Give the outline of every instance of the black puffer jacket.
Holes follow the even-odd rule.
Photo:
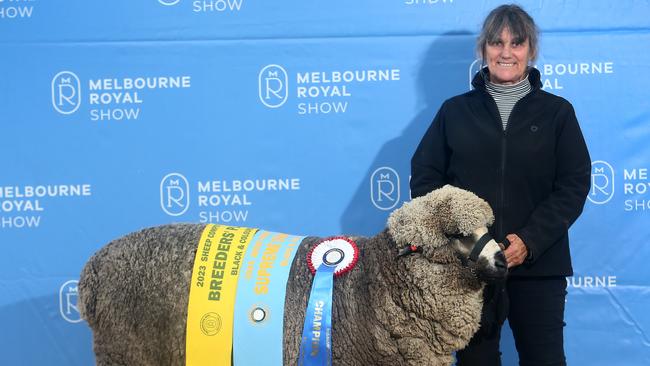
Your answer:
[[[541,90],[540,72],[534,68],[528,73],[532,91],[516,103],[510,115],[506,130],[504,132],[496,103],[485,89],[484,75],[487,68],[473,79],[474,90],[445,101],[412,157],[411,193],[413,197],[421,196],[448,183],[471,191],[487,201],[494,210],[495,222],[490,229],[494,239],[501,243],[507,234],[515,233],[523,240],[533,257],[511,271],[511,276],[553,276],[572,275],[568,238],[568,229],[581,213],[589,190],[591,165],[589,154],[572,105],[564,99]]]

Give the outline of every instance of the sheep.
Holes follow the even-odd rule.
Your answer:
[[[492,238],[481,251],[478,260],[467,260],[474,244],[486,233],[494,218],[490,206],[474,194],[451,186],[446,186],[404,204],[389,216],[387,228],[373,237],[352,237],[360,249],[359,261],[350,273],[335,279],[332,312],[332,365],[358,366],[379,365],[452,365],[453,352],[464,347],[479,327],[483,289],[486,281],[505,278],[507,272],[504,254]],[[205,224],[169,224],[132,233],[113,241],[93,255],[82,271],[79,283],[79,310],[93,331],[96,362],[98,366],[117,365],[184,365],[187,307],[192,267],[198,241]],[[297,365],[304,316],[313,277],[305,259],[309,249],[322,238],[306,237],[297,250],[286,286],[283,349],[284,365]],[[411,253],[412,246],[420,249]]]

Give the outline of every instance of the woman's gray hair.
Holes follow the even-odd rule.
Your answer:
[[[481,59],[485,61],[485,48],[488,43],[493,43],[500,39],[503,29],[508,28],[514,39],[518,39],[522,42],[528,39],[530,49],[529,54],[531,62],[537,58],[538,50],[538,35],[539,31],[532,17],[518,5],[511,4],[509,5],[502,5],[492,10],[486,18],[483,25],[481,32],[477,40],[476,50]]]

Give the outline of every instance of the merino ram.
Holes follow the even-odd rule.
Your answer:
[[[373,237],[353,237],[360,250],[359,261],[351,272],[335,280],[333,305],[332,356],[333,365],[451,365],[453,352],[464,347],[480,326],[483,287],[486,280],[503,278],[506,274],[505,258],[497,243],[490,239],[475,260],[468,259],[473,247],[493,222],[492,210],[487,203],[471,193],[448,185],[404,204],[390,215],[386,230]],[[82,315],[92,329],[97,366],[185,365],[185,335],[189,286],[196,249],[204,224],[172,224],[142,230],[117,239],[98,251],[84,267],[79,284],[79,305]],[[312,275],[304,258],[320,237],[307,237],[297,250],[286,286],[283,350],[284,365],[297,365],[304,316],[310,290]],[[406,255],[404,249],[412,246],[422,249]]]

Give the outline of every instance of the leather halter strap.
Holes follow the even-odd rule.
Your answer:
[[[489,241],[493,239],[489,233],[485,233],[477,242],[471,252],[469,256],[469,260],[475,262],[478,260],[478,257],[481,252]]]

